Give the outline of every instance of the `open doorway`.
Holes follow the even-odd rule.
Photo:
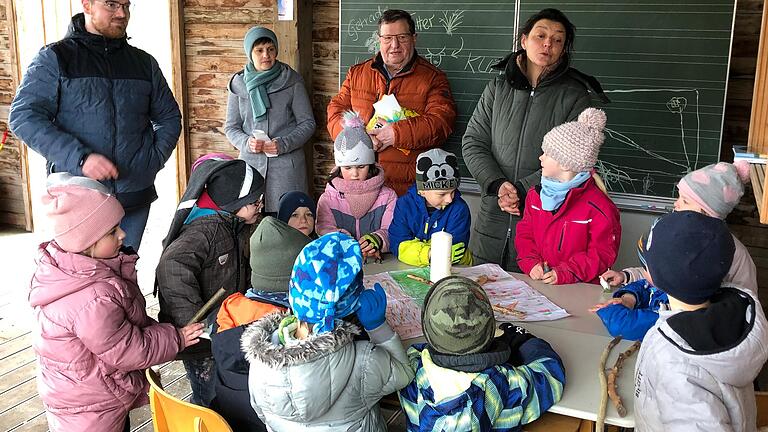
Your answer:
[[[82,11],[82,0],[24,0],[15,2],[17,21],[17,36],[19,65],[22,76],[32,60],[42,46],[62,39],[65,35],[72,16]],[[157,60],[169,86],[173,88],[171,66],[170,11],[169,0],[133,0],[131,4],[131,16],[128,28],[129,43],[149,53]],[[159,198],[152,206],[140,252],[139,269],[140,285],[144,291],[151,291],[154,269],[161,251],[161,240],[165,235],[176,205],[176,166],[175,152],[158,175],[155,184]],[[41,241],[51,236],[46,228],[45,213],[39,200],[44,192],[46,173],[44,158],[33,151],[28,151],[28,165],[33,219],[36,237],[39,233]]]

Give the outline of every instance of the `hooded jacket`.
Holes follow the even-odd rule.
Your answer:
[[[121,253],[112,259],[97,259],[64,251],[54,241],[39,245],[37,267],[31,283],[29,298],[37,322],[37,330],[33,332],[33,347],[38,359],[38,391],[48,413],[49,425],[52,431],[84,431],[91,430],[122,432],[129,410],[148,403],[148,384],[141,369],[172,360],[183,343],[176,328],[168,324],[159,324],[147,316],[145,300],[137,284],[135,266],[138,256]]]
[[[510,243],[515,235],[515,226],[521,218],[502,212],[499,207],[497,194],[499,185],[505,180],[514,184],[521,199],[521,215],[524,208],[525,195],[530,187],[540,183],[540,154],[544,135],[554,127],[566,122],[575,120],[582,111],[590,105],[591,93],[608,103],[597,80],[570,67],[569,62],[563,61],[534,88],[517,64],[518,57],[526,53],[522,50],[512,54],[493,68],[503,72],[490,81],[483,92],[469,121],[462,142],[462,154],[469,171],[480,186],[481,202],[470,247],[480,263],[489,262],[498,263],[506,270],[517,271],[515,250]],[[509,229],[511,234],[508,239],[505,235]],[[507,254],[502,258],[505,249]]]
[[[453,244],[461,243],[468,244],[471,221],[471,214],[468,206],[462,198],[459,189],[455,191],[453,202],[443,209],[435,209],[430,213],[427,207],[425,198],[419,195],[415,184],[410,187],[408,192],[397,200],[393,220],[389,228],[390,247],[393,254],[400,260],[410,265],[421,266],[429,265],[429,248],[424,247],[424,242],[429,242],[433,233],[440,231],[445,231],[451,234]],[[468,252],[462,264],[471,265],[472,254]]]
[[[262,118],[254,120],[249,94],[245,84],[243,71],[234,74],[228,85],[227,115],[224,130],[228,140],[240,152],[239,157],[258,170],[266,180],[265,197],[265,211],[270,212],[277,212],[280,198],[284,192],[297,190],[307,192],[307,184],[304,147],[314,133],[316,125],[311,105],[302,77],[288,65],[277,61],[274,66],[282,69],[280,75],[267,85],[267,93],[271,106]],[[275,157],[268,157],[263,153],[252,153],[248,148],[248,141],[254,130],[263,130],[270,138],[277,139],[279,155]]]
[[[768,324],[761,306],[754,294],[735,286],[726,285],[711,299],[710,307],[692,312],[674,311],[661,311],[659,319],[646,335],[638,355],[635,372],[635,428],[638,432],[657,431],[756,431],[756,409],[753,381],[768,357]]]
[[[273,334],[287,313],[277,313],[269,315],[249,326],[242,337],[242,348],[250,364],[249,385],[252,407],[272,432],[314,431],[386,431],[386,424],[379,410],[378,403],[381,397],[405,387],[413,378],[414,374],[400,340],[387,323],[368,333],[371,341],[352,341],[360,331],[356,325],[344,321],[331,332],[310,336],[292,347],[272,344]]]
[[[569,284],[579,282],[598,283],[598,276],[615,263],[621,240],[620,212],[611,200],[595,183],[591,176],[581,185],[570,190],[561,206],[555,212],[543,210],[539,193],[539,186],[531,188],[526,199],[524,217],[517,225],[514,241],[519,266],[523,273],[528,274],[535,265],[545,261],[557,274],[557,284]]]
[[[332,98],[327,108],[327,128],[332,140],[343,130],[342,122],[343,112],[351,110],[357,112],[366,123],[374,116],[373,104],[386,95],[393,94],[401,107],[414,111],[420,115],[390,124],[394,130],[394,145],[377,154],[378,160],[385,170],[385,184],[401,196],[415,180],[416,159],[421,152],[441,146],[453,130],[456,113],[456,108],[446,74],[415,52],[411,61],[394,77],[389,78],[380,53],[373,58],[351,67],[337,95]]]
[[[425,343],[409,348],[408,353],[409,359],[416,372],[415,379],[398,393],[405,414],[407,430],[411,432],[441,430],[472,431],[520,431],[523,425],[534,421],[561,399],[565,383],[565,372],[561,360],[548,343],[541,339],[533,338],[520,345],[517,356],[521,363],[518,367],[508,363],[496,365],[477,373],[469,373],[441,367],[434,363]],[[489,355],[481,353],[469,355],[478,358]]]
[[[176,102],[155,59],[147,53],[128,44],[126,37],[112,39],[90,33],[85,28],[85,16],[81,13],[74,16],[64,39],[43,47],[33,60],[23,78],[10,109],[9,125],[14,134],[46,158],[49,172],[68,172],[73,175],[83,176],[81,162],[89,153],[99,153],[112,161],[120,172],[117,179],[103,181],[127,211],[133,207],[149,205],[157,196],[154,187],[155,176],[162,168],[176,146],[181,129],[181,116]]]
[[[388,187],[384,186],[384,171],[379,167],[379,172],[373,177],[363,181],[347,180],[340,177],[333,178],[327,185],[324,193],[320,196],[317,206],[316,230],[319,235],[344,230],[358,240],[364,235],[371,233],[378,235],[382,240],[381,253],[389,252],[389,240],[388,229],[391,223],[397,199],[395,192]]]

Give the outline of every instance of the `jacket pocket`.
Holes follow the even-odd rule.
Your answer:
[[[592,220],[590,218],[585,220],[579,220],[565,221],[562,228],[558,242],[558,251],[562,252],[575,253],[586,249],[588,243],[589,231]]]

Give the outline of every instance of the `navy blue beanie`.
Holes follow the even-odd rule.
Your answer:
[[[300,207],[308,207],[312,213],[312,214],[316,216],[316,205],[313,199],[303,192],[299,191],[294,191],[283,194],[280,199],[277,218],[287,224],[293,212]]]
[[[720,287],[732,264],[735,247],[733,238],[723,220],[692,211],[681,211],[671,213],[660,218],[651,229],[646,242],[644,255],[653,284],[674,298],[691,305],[698,305],[704,303],[712,297]]]

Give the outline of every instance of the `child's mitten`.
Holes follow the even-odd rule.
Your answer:
[[[382,325],[385,321],[385,316],[387,300],[385,292],[379,283],[376,283],[373,289],[367,289],[363,290],[359,297],[357,315],[360,322],[366,330],[370,331],[375,329]]]

